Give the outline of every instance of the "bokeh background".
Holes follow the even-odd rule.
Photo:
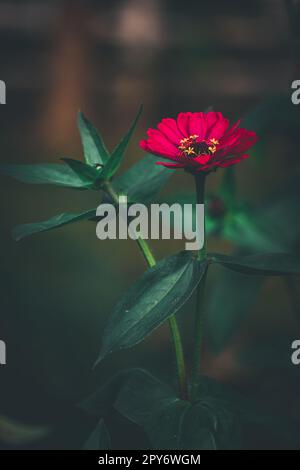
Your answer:
[[[258,210],[274,200],[284,200],[290,211],[288,221],[281,219],[270,229],[276,240],[287,240],[287,250],[297,251],[299,224],[299,108],[291,103],[291,82],[300,78],[299,40],[299,2],[275,0],[228,1],[220,0],[101,0],[0,1],[0,79],[7,83],[7,104],[0,107],[1,163],[28,163],[57,162],[60,157],[83,158],[76,122],[76,111],[83,110],[100,130],[109,148],[113,148],[130,125],[140,103],[144,102],[144,111],[120,172],[129,167],[142,156],[137,143],[148,127],[154,126],[162,117],[173,116],[182,111],[202,111],[211,106],[233,119],[244,118],[259,134],[260,140],[250,158],[237,167],[238,196]],[[80,448],[95,423],[77,407],[78,402],[116,370],[131,366],[142,366],[163,377],[172,378],[173,362],[167,326],[162,328],[134,350],[116,354],[93,372],[92,365],[99,351],[104,323],[116,301],[146,268],[134,241],[97,241],[94,223],[86,222],[36,236],[17,244],[11,237],[11,230],[16,224],[43,220],[61,212],[77,212],[95,207],[100,201],[96,193],[80,192],[49,186],[28,186],[1,176],[0,338],[7,342],[7,365],[0,368],[0,416],[0,439],[3,448]],[[247,447],[298,447],[297,436],[285,431],[285,422],[295,426],[299,417],[300,368],[290,364],[291,342],[300,337],[299,281],[287,285],[279,278],[258,283],[257,296],[251,292],[239,305],[233,288],[225,308],[218,296],[217,310],[229,312],[231,303],[238,318],[230,335],[216,350],[207,339],[204,368],[207,374],[234,385],[247,395],[258,399],[274,412],[282,411],[283,433],[248,430]],[[110,412],[108,418],[116,448],[141,448],[146,445],[138,429],[132,425],[129,431],[122,419]],[[189,176],[179,173],[173,175],[160,198],[191,190]],[[193,298],[179,316],[185,335],[185,343],[189,356],[191,347]],[[209,240],[210,250],[229,252],[236,250],[236,243],[215,234]],[[183,249],[183,241],[152,243],[158,258]],[[210,303],[222,272],[214,269],[209,280]],[[216,192],[222,175],[218,173],[209,178],[209,192]],[[216,314],[216,324],[210,321],[209,329],[221,327]]]

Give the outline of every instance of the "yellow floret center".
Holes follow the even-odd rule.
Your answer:
[[[213,155],[217,150],[217,146],[219,143],[218,139],[212,138],[207,140],[199,141],[198,142],[199,136],[195,134],[180,140],[180,144],[178,148],[184,156],[186,156],[194,158],[201,155]]]

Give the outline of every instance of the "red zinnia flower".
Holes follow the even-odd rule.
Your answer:
[[[157,129],[149,129],[147,133],[149,139],[140,141],[141,148],[155,155],[161,156],[173,161],[174,163],[158,162],[156,163],[172,168],[185,168],[195,172],[202,171],[208,172],[219,167],[226,167],[236,163],[249,156],[244,153],[258,141],[256,133],[239,127],[240,120],[230,128],[229,121],[220,112],[196,113],[187,112],[178,114],[177,120],[170,118],[165,118],[158,124]]]

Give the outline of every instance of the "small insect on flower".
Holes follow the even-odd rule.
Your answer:
[[[157,129],[149,129],[147,133],[148,139],[140,141],[141,148],[148,152],[171,160],[174,163],[158,162],[156,163],[172,168],[184,168],[194,173],[200,171],[209,172],[220,167],[226,167],[235,164],[249,156],[245,152],[251,148],[257,141],[257,137],[256,133],[239,127],[240,121],[230,127],[229,121],[219,112],[211,112],[206,113],[202,112],[194,113],[188,112],[179,114],[177,119],[165,118],[158,124]]]

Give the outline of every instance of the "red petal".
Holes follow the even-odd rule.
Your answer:
[[[207,139],[212,138],[219,140],[221,139],[221,138],[225,133],[229,125],[229,120],[224,118],[221,113],[218,113],[218,117],[215,123],[210,128],[207,133]]]
[[[148,147],[147,140],[144,139],[140,141],[139,144],[139,145],[143,150],[148,151]]]
[[[248,158],[248,156],[249,155],[245,154],[238,157],[235,157],[227,159],[222,162],[219,162],[219,166],[223,168],[233,165],[237,163],[246,158]]]
[[[238,128],[241,122],[240,118],[238,121],[227,130],[223,137],[224,139],[232,135]]]
[[[157,165],[161,165],[169,168],[183,168],[187,165],[181,164],[177,164],[162,162],[156,162]]]
[[[191,114],[192,113],[180,113],[177,118],[177,124],[178,128],[183,135],[184,137],[188,137],[190,135],[189,132],[189,118]]]
[[[240,139],[234,147],[234,152],[232,153],[238,153],[238,154],[242,153],[247,150],[254,145],[257,141],[257,136],[255,132],[250,132],[244,129],[242,129],[242,133],[240,137]]]
[[[191,113],[189,120],[189,135],[193,135],[197,134],[199,136],[199,140],[204,140],[205,138],[207,126],[205,116],[203,112],[198,112],[200,113]]]
[[[237,129],[236,131],[231,134],[227,136],[226,135],[221,139],[217,149],[217,157],[222,158],[227,155],[231,153],[231,155],[234,151],[235,146],[239,143],[242,133],[241,129]]]
[[[207,129],[207,136],[205,137],[208,137],[210,131],[217,121],[218,120],[221,113],[211,111],[207,113],[206,112],[205,119],[206,117]]]
[[[178,154],[178,148],[165,137],[162,133],[157,130],[153,129],[148,129],[147,133],[149,137],[148,141],[148,145],[152,147],[154,146],[156,148],[171,156],[177,156]]]
[[[148,140],[144,140],[140,141],[140,147],[147,152],[151,153],[155,155],[160,156],[171,159],[171,160],[178,160],[174,157],[169,155],[170,154],[166,152],[159,146],[160,145],[156,146]]]
[[[218,158],[223,158],[227,155],[231,155],[240,154],[244,152],[254,145],[257,140],[257,136],[255,132],[250,132],[245,129],[236,129],[232,134],[228,136],[224,136],[224,139],[222,139],[218,148],[217,155]]]
[[[161,133],[173,144],[177,145],[178,146],[180,141],[183,137],[183,136],[180,132],[177,127],[176,121],[173,119],[166,119],[168,118],[164,119],[158,124],[158,128]]]
[[[201,155],[197,157],[192,159],[193,162],[197,162],[197,163],[202,165],[207,163],[211,158],[209,155]]]

